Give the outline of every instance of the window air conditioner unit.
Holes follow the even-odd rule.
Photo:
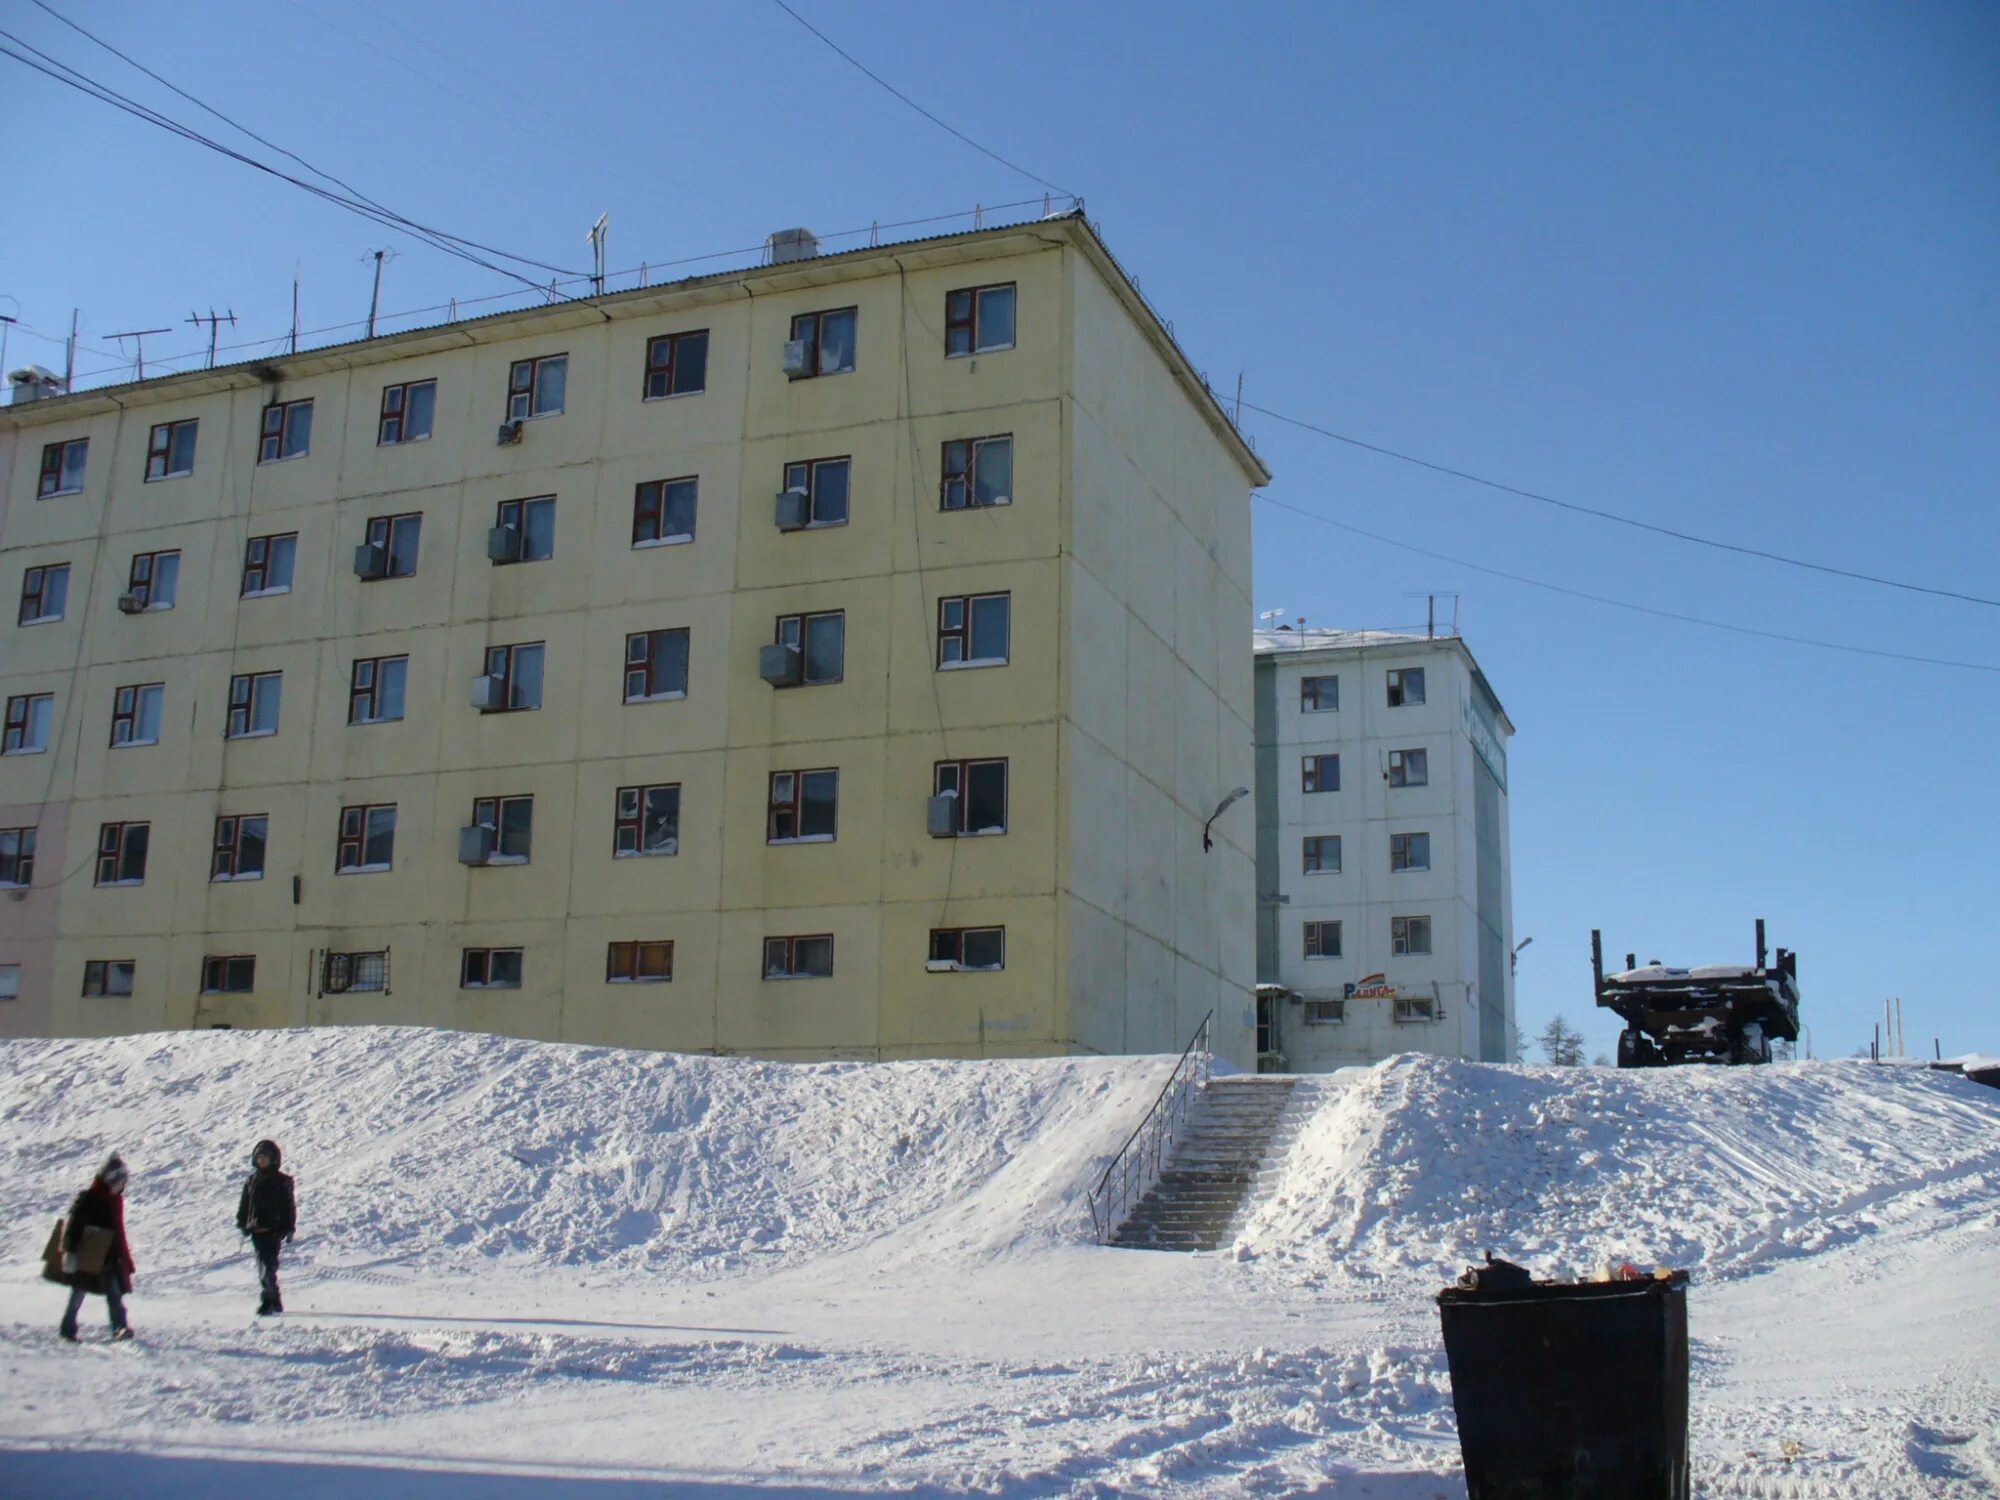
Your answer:
[[[782,644],[768,644],[759,647],[759,673],[761,678],[775,688],[799,685],[802,680],[802,656],[798,647]]]
[[[810,495],[803,489],[795,487],[779,493],[776,498],[775,509],[775,521],[777,528],[783,531],[803,529],[808,525],[810,517]]]
[[[496,711],[504,708],[504,681],[500,676],[482,675],[472,679],[471,696],[471,706],[482,712]]]
[[[788,340],[783,348],[782,367],[789,381],[811,376],[811,345],[808,340]]]
[[[933,838],[955,837],[957,830],[956,805],[958,795],[954,792],[948,791],[926,799],[926,832]]]
[[[378,545],[364,543],[357,546],[354,556],[353,569],[357,577],[366,580],[380,579],[386,576],[388,563],[386,549]]]
[[[496,444],[503,446],[518,444],[522,439],[524,427],[521,420],[516,419],[502,422],[498,428]]]
[[[506,525],[497,525],[490,528],[487,534],[487,550],[489,561],[497,564],[516,562],[520,560],[522,553],[522,535],[519,529]]]
[[[459,833],[458,861],[466,866],[478,866],[487,864],[493,856],[495,848],[495,830],[490,824],[476,824],[460,828]]]
[[[144,611],[146,607],[145,603],[134,593],[127,592],[120,595],[117,601],[117,607],[123,614],[136,614]]]

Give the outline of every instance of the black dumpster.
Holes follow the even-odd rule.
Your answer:
[[[1438,1294],[1469,1500],[1689,1500],[1686,1272],[1657,1279],[1569,1284],[1531,1282],[1524,1273],[1497,1277],[1500,1264]]]

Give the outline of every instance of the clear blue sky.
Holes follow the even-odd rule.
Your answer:
[[[1219,387],[1245,373],[1247,400],[1533,490],[1812,560],[1996,596],[2000,579],[2000,10],[1988,4],[1562,6],[793,3],[902,90],[1001,155],[1075,192]],[[1988,948],[1996,929],[2000,675],[1846,655],[1702,629],[1551,594],[1319,525],[1260,502],[1256,511],[1257,602],[1324,625],[1397,626],[1421,619],[1417,589],[1457,590],[1466,635],[1511,712],[1515,905],[1524,1029],[1563,1009],[1604,1050],[1615,1031],[1590,1010],[1587,935],[1673,963],[1747,960],[1754,916],[1801,955],[1808,1021],[1823,1056],[1864,1045],[1883,996],[1901,995],[1912,1042],[2000,1051]],[[753,245],[781,225],[836,230],[1011,201],[1042,190],[914,116],[769,3],[565,6],[322,0],[189,7],[50,1],[165,76],[411,217],[566,267],[587,267],[586,227],[608,209],[614,268]],[[508,285],[0,61],[9,126],[0,307],[49,334],[82,307],[86,342],[233,306],[239,340],[283,334],[296,261],[309,330],[366,314],[369,248],[393,244],[384,308],[414,310]],[[1278,499],[1454,558],[1755,628],[2000,665],[2000,610],[1808,575],[1566,515],[1249,416]],[[5,29],[137,97],[245,144],[26,2],[6,7]],[[15,330],[9,356],[60,365],[61,350]],[[202,342],[182,325],[148,359]]]

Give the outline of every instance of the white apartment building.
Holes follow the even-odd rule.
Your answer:
[[[1465,642],[1453,636],[1282,628],[1256,632],[1254,653],[1258,895],[1259,1067],[1266,1071],[1315,1072],[1413,1051],[1471,1060],[1510,1061],[1515,1037],[1506,744],[1514,728]]]

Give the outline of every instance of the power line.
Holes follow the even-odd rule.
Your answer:
[[[0,45],[0,54],[119,110],[296,187],[389,228],[408,231],[441,251],[539,290],[539,283],[510,269],[496,265],[462,246],[470,243],[350,197],[324,189],[227,146],[113,90],[2,29],[0,36],[44,60],[49,66]],[[523,259],[523,264],[540,264]]]
[[[1693,544],[1742,555],[1790,567],[1906,591],[1991,607],[2000,607],[2000,600],[1940,587],[1919,584],[1815,562],[1684,531],[1536,492],[1357,438],[1242,400],[1240,406],[1284,423],[1363,450],[1521,498]]]
[[[775,4],[847,62],[906,105],[960,141],[1003,166],[1059,194],[1074,197],[1067,190],[1001,156],[955,128],[909,97],[842,48],[823,32],[814,26],[783,0],[772,0]]]
[[[1833,651],[2000,675],[2000,665],[1908,654],[1771,631],[1669,611],[1623,599],[1596,594],[1448,555],[1348,524],[1261,493],[1255,497],[1266,504],[1366,539],[1431,559],[1550,592],[1652,616],[1726,632]]]

